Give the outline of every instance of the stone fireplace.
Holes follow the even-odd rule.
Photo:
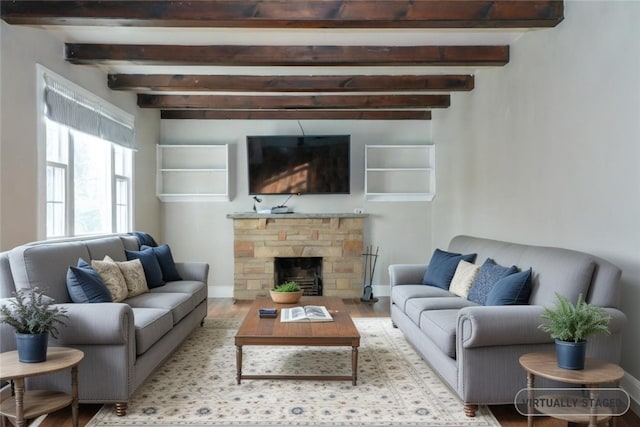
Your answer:
[[[364,214],[258,214],[249,213],[227,215],[233,220],[234,228],[234,299],[253,299],[258,296],[267,295],[279,279],[276,274],[275,263],[283,259],[300,258],[299,263],[306,267],[311,261],[304,258],[315,258],[320,260],[320,283],[322,295],[346,298],[353,298],[362,296],[363,278],[362,265]]]

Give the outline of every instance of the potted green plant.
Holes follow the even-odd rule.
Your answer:
[[[302,295],[303,292],[297,282],[293,281],[287,281],[275,287],[274,289],[270,290],[270,294],[273,302],[277,303],[286,304],[290,304],[297,303]]]
[[[553,309],[546,307],[541,317],[547,321],[538,327],[547,332],[555,339],[558,364],[560,368],[576,370],[584,369],[587,339],[591,335],[601,333],[610,334],[609,325],[610,319],[600,307],[593,306],[585,302],[581,293],[575,305],[565,297],[556,293],[556,305]]]
[[[19,362],[32,363],[45,361],[49,334],[56,339],[58,332],[57,327],[65,324],[63,319],[68,319],[65,308],[54,305],[54,300],[44,295],[43,291],[38,288],[26,291],[22,289],[16,291],[13,298],[8,299],[6,304],[0,306],[0,323],[6,323],[15,329]]]

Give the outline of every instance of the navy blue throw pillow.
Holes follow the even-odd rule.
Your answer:
[[[78,267],[70,266],[67,272],[66,279],[66,284],[71,300],[75,303],[93,303],[112,302],[111,294],[99,275],[86,261],[79,259],[78,263]]]
[[[133,251],[125,250],[126,256],[128,261],[138,259],[141,261],[147,282],[148,288],[155,288],[165,284],[161,268],[156,256],[153,250],[151,248],[141,251]]]
[[[481,267],[471,286],[467,299],[478,304],[484,305],[487,297],[489,293],[496,283],[502,278],[518,272],[518,268],[516,266],[506,267],[496,264],[494,260],[488,257]]]
[[[528,304],[529,298],[531,291],[531,275],[532,271],[530,267],[528,270],[523,271],[509,275],[497,281],[487,296],[485,303],[486,306],[493,305],[524,305]]]
[[[151,249],[155,254],[161,269],[164,282],[174,281],[178,281],[183,280],[178,272],[170,249],[167,243],[156,247],[152,247],[144,245],[140,247],[143,250]]]
[[[477,254],[469,254],[463,255],[458,253],[454,253],[436,249],[433,254],[423,277],[422,284],[424,285],[435,286],[443,289],[448,290],[452,279],[454,275],[459,262],[462,260],[473,263]]]

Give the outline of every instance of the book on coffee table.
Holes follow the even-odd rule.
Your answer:
[[[286,308],[281,309],[281,322],[321,322],[334,321],[331,315],[328,311],[325,306],[319,306],[307,305],[309,306]]]

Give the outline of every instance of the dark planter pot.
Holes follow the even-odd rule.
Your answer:
[[[24,334],[16,333],[16,341],[19,361],[25,363],[35,363],[46,361],[49,333],[35,334]]]
[[[584,369],[587,341],[581,341],[577,342],[569,341],[556,340],[556,348],[558,367],[571,370],[580,370]]]

